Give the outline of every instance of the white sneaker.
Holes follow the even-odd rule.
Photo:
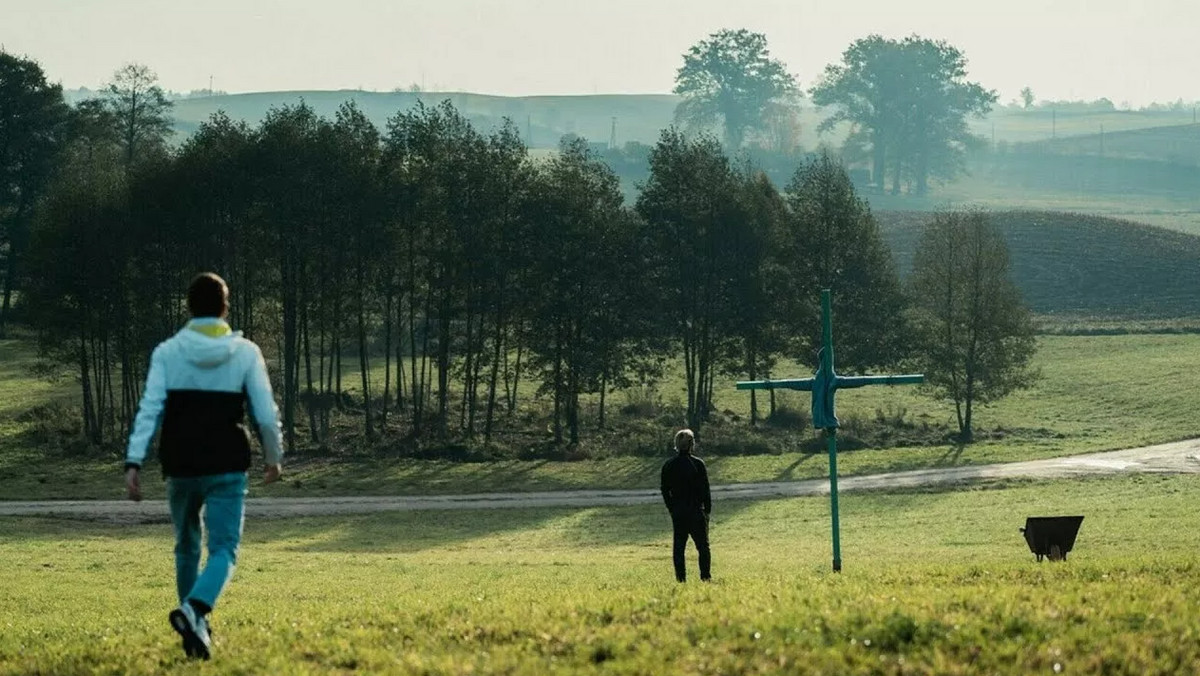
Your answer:
[[[184,602],[176,609],[170,612],[169,619],[172,628],[183,637],[183,646],[186,654],[190,657],[197,657],[207,660],[211,655],[211,640],[207,628],[207,623],[203,617],[196,613],[195,609],[188,603]]]

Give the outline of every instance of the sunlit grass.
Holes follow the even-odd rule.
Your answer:
[[[1194,529],[1179,527],[1200,517],[1200,478],[1158,476],[1033,483],[955,492],[845,495],[842,506],[844,573],[829,573],[828,505],[819,498],[716,504],[713,525],[715,585],[676,585],[670,571],[669,523],[661,507],[401,513],[356,517],[250,521],[236,580],[214,615],[218,640],[215,660],[200,667],[185,662],[165,619],[173,597],[169,526],[123,526],[27,519],[0,519],[0,674],[309,673],[569,673],[591,670],[598,663],[612,673],[1054,673],[1055,663],[1066,673],[1188,673],[1200,662],[1194,618],[1199,607]],[[1085,514],[1076,547],[1066,563],[1035,563],[1017,530],[1027,514]]]

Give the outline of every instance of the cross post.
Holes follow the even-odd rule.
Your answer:
[[[837,390],[875,385],[921,384],[924,380],[923,374],[849,376],[840,376],[835,373],[832,334],[831,291],[825,288],[822,292],[822,347],[819,353],[819,366],[813,378],[736,382],[737,390],[767,389],[787,389],[812,392],[812,417],[814,428],[825,430],[829,460],[833,561],[833,572],[841,572],[840,536],[838,504],[836,431],[839,426],[835,413],[835,394]]]

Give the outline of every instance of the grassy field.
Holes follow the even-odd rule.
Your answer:
[[[0,674],[315,674],[376,673],[851,674],[1181,674],[1200,670],[1196,552],[1200,538],[1188,525],[1200,518],[1200,477],[1142,476],[997,486],[961,492],[846,495],[842,507],[844,573],[829,573],[828,505],[822,498],[716,504],[712,523],[715,583],[678,585],[671,578],[667,517],[659,507],[409,513],[249,522],[234,583],[213,616],[217,648],[211,664],[188,664],[165,620],[174,595],[168,525],[125,526],[31,519],[0,518]],[[1036,564],[1017,531],[1026,515],[1083,514],[1086,518],[1068,562]]]
[[[864,388],[839,396],[839,414],[849,434],[879,416],[900,420],[893,438],[881,440],[885,447],[843,451],[838,467],[844,475],[917,468],[1023,460],[1144,445],[1200,436],[1200,395],[1190,374],[1200,371],[1200,335],[1127,335],[1123,336],[1048,336],[1041,339],[1035,363],[1043,375],[1034,387],[976,412],[979,442],[963,448],[947,441],[928,442],[952,431],[953,406],[923,395],[915,388]],[[635,423],[617,414],[623,395],[612,395],[611,432],[589,432],[576,456],[592,458],[575,462],[509,459],[485,463],[436,461],[397,457],[402,447],[373,456],[363,453],[356,436],[345,436],[340,454],[289,457],[285,483],[255,491],[261,495],[427,494],[598,488],[653,487],[672,432],[683,420],[674,418],[672,402],[683,398],[683,381],[676,375],[659,386],[665,408],[652,420]],[[120,498],[119,456],[105,458],[68,453],[55,446],[65,440],[46,436],[43,427],[58,429],[40,418],[31,423],[9,414],[0,428],[0,499],[77,498]],[[714,483],[813,478],[826,474],[826,463],[810,430],[770,429],[751,431],[747,424],[748,394],[734,390],[731,383],[717,391],[718,422],[707,427],[700,453],[707,458]],[[13,411],[42,404],[58,389],[44,388],[36,397],[27,395],[37,384],[19,375],[4,381],[16,401],[0,402],[0,410]],[[804,393],[780,393],[780,403],[795,409],[807,409]],[[613,456],[611,449],[644,443],[640,456]],[[162,497],[162,482],[146,481],[149,497]],[[754,455],[726,455],[726,448],[756,451]],[[799,365],[793,373],[781,368],[778,377],[804,375]],[[533,431],[532,443],[544,443],[549,436]],[[53,409],[52,415],[69,418],[70,412]]]

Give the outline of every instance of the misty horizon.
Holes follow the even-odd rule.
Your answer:
[[[69,89],[98,89],[126,62],[144,63],[157,72],[163,88],[183,93],[211,89],[232,93],[307,91],[391,91],[416,85],[425,91],[472,93],[508,97],[606,94],[669,95],[684,50],[716,29],[742,27],[767,34],[771,50],[807,90],[853,40],[875,32],[893,38],[911,34],[947,41],[966,52],[970,77],[998,93],[1002,104],[1017,98],[1021,88],[1031,86],[1038,100],[1111,100],[1119,109],[1200,99],[1200,85],[1191,74],[1190,29],[1200,17],[1200,9],[1180,0],[1161,0],[1136,6],[1118,2],[1069,2],[1046,8],[1033,0],[1017,0],[1003,6],[967,7],[943,0],[921,0],[901,6],[874,1],[845,6],[754,0],[734,6],[712,0],[635,3],[622,0],[599,7],[562,6],[542,0],[525,0],[500,7],[457,0],[428,7],[416,3],[364,0],[331,15],[321,3],[305,0],[283,5],[260,2],[255,10],[232,0],[215,0],[202,12],[141,0],[128,0],[115,7],[61,0],[11,0],[0,8],[0,45],[9,52],[37,59],[52,80]]]

